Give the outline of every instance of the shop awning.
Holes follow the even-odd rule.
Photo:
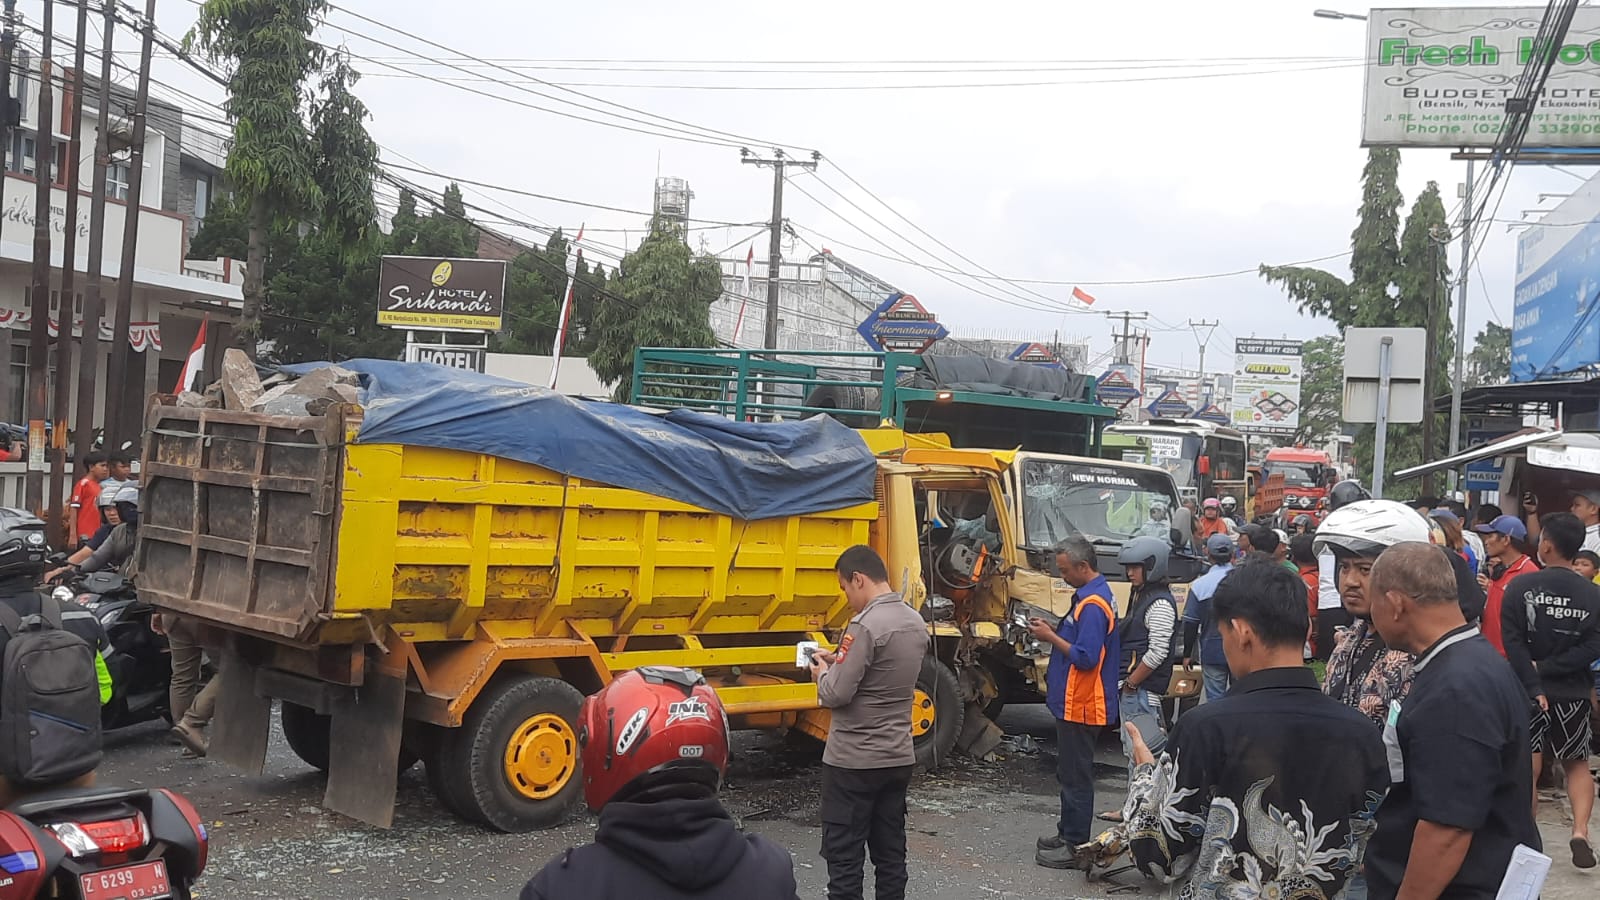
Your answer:
[[[1396,481],[1417,477],[1435,471],[1455,469],[1472,462],[1517,452],[1533,445],[1556,440],[1565,436],[1563,431],[1530,430],[1441,459],[1396,472],[1391,476]]]

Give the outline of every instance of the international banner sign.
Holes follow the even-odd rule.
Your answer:
[[[385,256],[381,258],[378,324],[417,330],[433,329],[499,331],[502,325],[506,271],[506,262],[499,260],[453,259],[431,257]]]
[[[1535,44],[1545,7],[1498,7],[1374,9],[1369,13],[1362,146],[1485,148],[1495,146],[1505,120],[1507,100],[1515,96],[1524,68],[1543,55]],[[1600,146],[1600,7],[1579,6],[1562,45],[1553,49],[1554,64],[1534,108],[1525,143],[1529,148],[1588,148]]]
[[[1302,341],[1241,338],[1236,340],[1231,424],[1242,431],[1259,434],[1292,435],[1299,427],[1302,368]]]

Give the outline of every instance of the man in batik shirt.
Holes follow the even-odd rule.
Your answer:
[[[1212,601],[1236,683],[1226,696],[1182,715],[1169,737],[1167,751],[1157,760],[1130,728],[1137,769],[1124,812],[1131,856],[1140,870],[1162,882],[1183,884],[1179,897],[1200,899],[1247,897],[1335,898],[1360,868],[1376,810],[1389,786],[1383,746],[1378,733],[1361,714],[1321,694],[1311,672],[1301,661],[1310,623],[1305,583],[1272,560],[1254,560],[1237,567],[1218,587]]]

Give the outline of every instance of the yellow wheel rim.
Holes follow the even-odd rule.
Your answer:
[[[577,743],[573,729],[561,716],[550,713],[541,713],[526,719],[514,732],[506,748],[504,762],[506,776],[512,788],[524,797],[533,800],[549,800],[564,788],[576,770],[578,762]]]
[[[912,734],[914,738],[919,738],[932,731],[936,720],[936,712],[934,703],[930,695],[921,688],[916,688],[914,692],[912,716]]]

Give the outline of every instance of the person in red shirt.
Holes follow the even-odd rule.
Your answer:
[[[1484,573],[1478,576],[1479,585],[1486,591],[1486,602],[1480,628],[1485,638],[1504,656],[1506,652],[1502,635],[1501,613],[1505,588],[1516,576],[1538,570],[1538,564],[1522,549],[1529,533],[1521,520],[1511,515],[1501,515],[1489,523],[1474,526],[1474,530],[1481,534],[1488,560]]]
[[[82,461],[86,475],[76,483],[69,505],[73,511],[68,544],[76,548],[97,532],[103,522],[98,503],[101,482],[109,476],[108,459],[104,453],[94,452],[85,456]]]

